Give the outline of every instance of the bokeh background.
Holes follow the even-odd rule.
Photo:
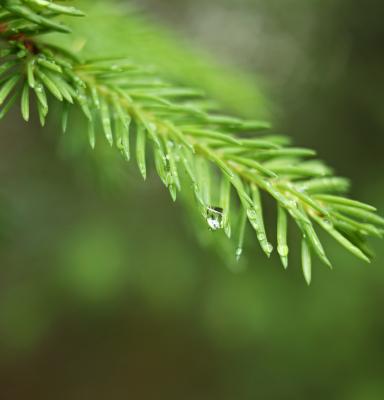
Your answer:
[[[384,398],[384,252],[382,242],[373,243],[377,256],[372,265],[364,266],[332,241],[325,241],[335,268],[332,272],[315,261],[312,286],[307,288],[301,275],[299,258],[293,242],[289,271],[283,271],[276,256],[267,261],[253,239],[249,237],[242,270],[231,269],[218,247],[210,245],[209,234],[195,235],[193,219],[180,203],[174,205],[154,174],[144,185],[133,163],[127,166],[101,142],[95,153],[87,148],[81,123],[74,121],[67,137],[61,137],[54,116],[47,129],[21,123],[17,110],[1,122],[0,179],[0,398],[5,400],[44,399],[170,399],[197,400],[305,399],[380,400]],[[170,30],[153,45],[144,29],[147,52],[130,30],[134,24],[113,2],[82,1],[94,20],[85,28],[78,24],[75,45],[93,53],[112,46],[144,61],[153,59],[174,80],[201,86],[235,115],[270,117],[277,133],[288,133],[298,145],[312,147],[340,174],[353,178],[353,196],[384,209],[383,165],[384,109],[382,105],[384,56],[382,47],[384,32],[382,1],[320,0],[141,0],[138,5],[154,21]]]

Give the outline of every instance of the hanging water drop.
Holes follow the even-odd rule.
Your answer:
[[[279,245],[277,250],[278,250],[279,255],[283,257],[287,257],[289,252],[289,249],[287,245]]]
[[[217,230],[222,229],[223,225],[223,209],[220,207],[208,207],[207,210],[207,217],[206,215],[207,222],[209,226],[212,230]]]
[[[235,255],[237,263],[240,259],[243,252],[243,251],[242,247],[238,247],[236,250]]]

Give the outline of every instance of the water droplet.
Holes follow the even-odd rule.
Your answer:
[[[153,132],[156,132],[157,131],[157,127],[156,124],[152,123],[149,123],[148,125],[149,129]]]
[[[284,257],[288,256],[289,250],[289,249],[287,245],[279,245],[277,250],[278,250],[279,255],[283,257]]]
[[[272,253],[274,248],[272,244],[268,242],[266,246],[266,249],[268,253]]]
[[[255,209],[252,208],[247,210],[247,214],[249,219],[253,220],[257,218],[257,214]]]
[[[86,103],[86,99],[87,100],[85,95],[81,93],[79,93],[77,97],[78,100],[80,104],[84,104]]]
[[[239,261],[243,252],[243,251],[242,247],[238,247],[236,250],[235,254],[236,258],[236,261]]]
[[[116,144],[117,149],[121,151],[125,150],[124,149],[124,147],[123,142],[121,138],[118,138]]]
[[[177,190],[175,185],[171,184],[168,187],[173,201],[175,202],[177,197]]]
[[[166,175],[165,180],[166,185],[169,186],[173,184],[173,177],[171,173],[169,171]]]
[[[122,70],[123,69],[119,66],[115,64],[113,65],[109,68],[113,71],[117,72],[121,72]]]
[[[223,225],[223,220],[222,222],[223,216],[223,209],[219,207],[208,207],[207,210],[207,217],[206,215],[207,222],[209,226],[212,230],[217,230],[222,229]]]
[[[323,219],[324,224],[330,228],[334,227],[333,226],[333,223],[328,219]]]
[[[261,233],[257,234],[257,237],[260,242],[262,242],[266,240],[266,235],[264,233]]]

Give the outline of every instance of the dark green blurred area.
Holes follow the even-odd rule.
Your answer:
[[[376,400],[384,399],[383,245],[375,241],[376,258],[371,266],[362,265],[332,241],[325,241],[335,268],[332,272],[316,262],[312,287],[306,287],[300,271],[299,256],[293,239],[289,271],[283,271],[276,256],[266,261],[252,236],[247,238],[246,270],[236,273],[227,266],[217,249],[200,244],[195,235],[191,218],[179,202],[174,205],[153,172],[148,183],[142,183],[134,163],[126,165],[101,142],[94,154],[80,138],[81,127],[61,138],[53,117],[49,129],[23,124],[16,111],[1,123],[0,177],[0,398],[5,400],[34,399],[240,399],[315,399]],[[277,132],[290,134],[298,145],[312,147],[340,173],[353,179],[353,196],[376,205],[383,215],[384,191],[383,183],[384,109],[382,105],[384,56],[382,49],[384,31],[382,2],[371,0],[360,3],[348,0],[209,0],[146,0],[139,3],[153,18],[163,22],[224,65],[233,66],[260,80],[270,103]],[[222,96],[231,97],[228,89]]]

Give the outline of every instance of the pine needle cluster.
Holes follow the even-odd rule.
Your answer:
[[[254,230],[262,250],[269,257],[274,248],[268,237],[263,215],[262,192],[268,195],[277,203],[277,250],[284,268],[288,267],[288,218],[292,219],[301,233],[302,263],[304,276],[307,282],[311,281],[311,255],[316,254],[327,266],[331,265],[316,231],[322,229],[358,258],[369,262],[372,255],[365,242],[369,236],[382,237],[384,220],[376,214],[374,207],[345,197],[349,184],[346,179],[333,176],[333,170],[314,158],[315,154],[312,150],[290,146],[287,137],[268,134],[269,123],[257,120],[251,121],[222,114],[216,104],[208,99],[200,90],[177,86],[162,78],[156,70],[126,58],[109,58],[87,59],[57,45],[44,43],[40,37],[49,33],[70,34],[70,29],[59,20],[61,16],[84,17],[83,11],[59,2],[44,0],[1,0],[0,5],[0,120],[4,117],[14,104],[18,104],[24,121],[29,121],[32,110],[36,108],[40,122],[44,126],[52,102],[57,101],[62,104],[62,131],[67,131],[68,121],[75,109],[80,109],[87,123],[89,143],[93,149],[102,136],[129,161],[133,152],[140,172],[146,179],[148,159],[152,159],[159,177],[168,189],[173,201],[186,186],[192,186],[198,208],[211,230],[224,230],[228,238],[236,230],[237,258],[242,254],[245,228],[250,225]]]

